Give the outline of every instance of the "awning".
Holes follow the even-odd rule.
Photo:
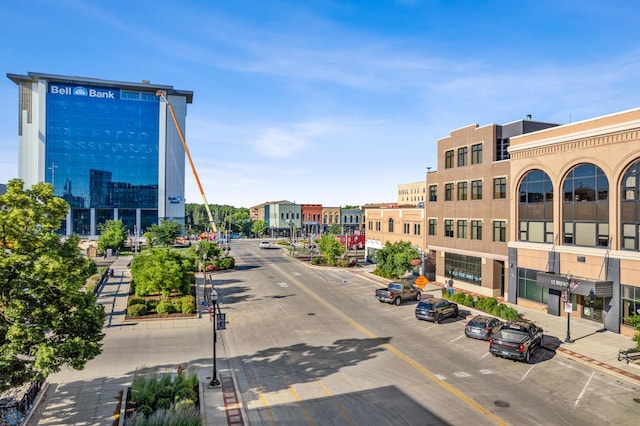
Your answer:
[[[613,297],[613,281],[597,281],[571,275],[571,285],[572,283],[571,293],[578,294],[583,296],[608,297]],[[537,272],[536,284],[542,287],[554,289],[559,291],[563,291],[567,290],[568,280],[566,276],[547,272]]]

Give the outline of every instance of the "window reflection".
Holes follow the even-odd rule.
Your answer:
[[[91,220],[90,209],[95,209],[95,219],[96,225],[110,219],[127,219],[125,225],[132,230],[136,220],[135,209],[146,209],[154,215],[153,223],[157,222],[159,161],[159,106],[157,97],[151,94],[110,89],[116,97],[97,97],[52,93],[47,93],[46,112],[46,181],[53,184],[55,194],[65,199],[71,207],[72,229],[74,233],[87,234],[91,232]],[[120,209],[119,218],[115,214],[115,209]]]

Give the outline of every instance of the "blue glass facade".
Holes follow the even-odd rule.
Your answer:
[[[83,235],[90,233],[90,209],[96,209],[96,225],[110,219],[122,219],[131,231],[136,221],[136,209],[141,209],[141,216],[146,225],[157,223],[159,164],[159,98],[152,93],[131,91],[87,85],[80,86],[50,81],[46,98],[46,120],[45,179],[54,185],[55,194],[65,199],[71,207],[72,232]]]

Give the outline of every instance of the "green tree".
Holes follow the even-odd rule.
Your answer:
[[[634,328],[634,329],[638,331],[633,337],[632,340],[635,341],[636,345],[636,349],[640,350],[640,315],[635,313],[631,316],[624,319],[628,321],[629,321]]]
[[[63,240],[55,233],[59,228],[69,209],[67,202],[53,195],[53,187],[49,184],[39,183],[25,191],[23,180],[15,179],[8,182],[6,194],[0,196],[0,244],[3,248],[0,253],[0,390],[37,380],[41,380],[58,371],[65,365],[77,370],[83,369],[86,363],[101,353],[102,329],[106,315],[102,306],[97,304],[92,292],[83,292],[82,288],[89,276],[96,271],[95,263],[82,256],[78,247],[79,239],[75,235]]]
[[[98,225],[98,230],[100,231],[100,235],[98,239],[98,248],[101,253],[107,250],[107,249],[118,250],[123,247],[127,237],[127,229],[121,220],[108,220],[105,222]]]
[[[196,250],[198,259],[201,259],[207,261],[204,263],[208,264],[213,262],[213,260],[219,259],[223,255],[223,251],[221,247],[213,241],[202,240],[193,248]]]
[[[411,246],[409,242],[403,241],[399,241],[394,243],[387,242],[384,247],[376,253],[377,267],[379,273],[382,277],[395,279],[399,278],[407,272],[413,270],[410,260],[420,258],[420,253],[417,248]]]
[[[332,223],[334,224],[330,224],[328,228],[328,232],[333,235],[339,235],[342,233],[342,229],[340,225],[336,223]]]
[[[266,222],[263,220],[255,220],[252,225],[251,232],[256,235],[261,236],[266,232],[267,226]]]
[[[134,257],[131,266],[131,272],[134,285],[134,291],[136,296],[141,297],[159,293],[165,297],[169,296],[175,291],[181,294],[189,294],[190,290],[191,274],[192,268],[189,260],[185,258],[175,251],[167,248],[156,248],[145,252],[138,256]]]
[[[158,245],[163,246],[168,246],[173,245],[177,237],[180,236],[182,229],[182,225],[174,221],[162,220],[160,225],[152,224],[144,234],[145,237],[150,245],[154,246]]]
[[[332,266],[336,264],[336,260],[345,253],[345,247],[341,245],[337,238],[333,235],[329,234],[326,234],[317,239],[318,249],[322,255],[327,261]]]

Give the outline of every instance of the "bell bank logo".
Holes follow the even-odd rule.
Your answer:
[[[117,91],[107,89],[91,88],[86,88],[82,86],[75,86],[75,87],[52,84],[49,87],[49,92],[53,94],[71,96],[81,96],[94,98],[111,99],[116,99]]]

